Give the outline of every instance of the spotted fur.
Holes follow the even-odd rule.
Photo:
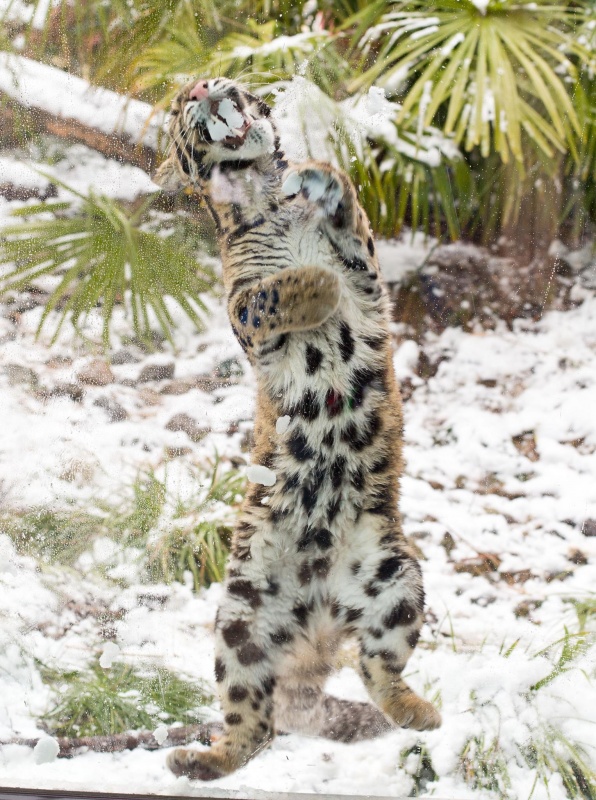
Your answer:
[[[236,524],[223,599],[217,615],[215,672],[225,719],[225,735],[207,751],[176,749],[167,760],[173,772],[205,780],[221,777],[243,765],[273,739],[276,728],[350,741],[384,732],[396,725],[422,730],[440,726],[440,713],[408,687],[401,675],[418,639],[424,604],[421,570],[402,533],[397,507],[402,461],[402,410],[391,358],[388,297],[382,284],[371,231],[348,177],[324,162],[287,163],[266,105],[241,87],[223,78],[186,85],[173,103],[170,130],[173,148],[156,179],[171,190],[186,184],[201,195],[214,220],[221,249],[229,315],[235,333],[255,369],[258,397],[251,462],[269,467],[277,476],[274,487],[251,484]],[[375,705],[341,701],[323,692],[338,645],[348,635],[359,641],[361,674]],[[291,423],[283,434],[276,433],[276,419],[288,415]]]

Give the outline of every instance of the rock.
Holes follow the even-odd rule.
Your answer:
[[[138,383],[144,383],[153,381],[170,380],[174,377],[175,368],[175,364],[173,363],[146,365],[141,371],[138,378]]]
[[[209,429],[201,427],[198,422],[188,415],[181,413],[174,416],[166,425],[166,430],[174,432],[181,431],[187,434],[191,441],[196,442],[200,441],[209,431]]]
[[[160,394],[171,395],[181,395],[187,393],[194,386],[190,383],[183,380],[173,380],[163,386],[160,390]]]
[[[94,405],[103,409],[107,412],[110,422],[116,422],[125,420],[128,416],[126,410],[116,401],[106,396],[101,396],[94,401]]]
[[[193,450],[189,447],[166,447],[165,452],[166,458],[169,460],[191,454]]]
[[[584,552],[577,548],[573,548],[568,555],[568,560],[572,563],[576,565],[584,565],[588,564],[588,558]]]
[[[38,378],[37,374],[33,369],[13,363],[5,367],[4,371],[8,378],[9,386],[25,385],[33,387],[38,384]]]
[[[596,537],[596,520],[592,519],[586,519],[583,524],[581,531],[584,536],[589,537]]]
[[[539,461],[539,454],[537,450],[537,445],[534,432],[532,431],[527,431],[519,435],[512,437],[512,441],[518,452],[533,462]]]
[[[243,375],[243,371],[242,367],[235,357],[223,361],[218,365],[215,371],[218,378],[225,379],[229,379],[233,377],[239,377]]]
[[[104,361],[100,359],[94,359],[85,366],[77,375],[78,380],[82,383],[94,386],[106,386],[114,381],[114,376],[108,364]]]
[[[64,368],[72,365],[72,358],[65,356],[58,355],[51,358],[45,362],[47,367],[54,369]]]
[[[139,390],[139,397],[144,404],[148,406],[156,406],[162,404],[162,399],[159,393],[152,389],[148,387],[144,387]]]
[[[475,576],[481,576],[492,572],[496,572],[501,563],[501,559],[496,553],[481,553],[473,557],[464,559],[454,563],[454,570],[458,573],[466,573]]]
[[[123,350],[118,351],[112,355],[111,360],[111,365],[123,365],[127,364],[138,363],[141,359],[130,350],[126,349],[121,349]]]
[[[75,402],[81,402],[84,394],[84,390],[79,384],[67,382],[68,383],[58,383],[50,390],[49,395],[51,397],[59,397],[64,396],[68,397]]]

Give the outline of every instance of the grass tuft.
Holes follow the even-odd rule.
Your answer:
[[[213,698],[202,685],[184,680],[168,670],[160,668],[151,674],[141,674],[125,664],[116,664],[109,669],[104,669],[96,663],[85,672],[63,672],[42,668],[42,678],[56,691],[56,702],[43,716],[43,722],[53,735],[74,737],[117,734],[132,730],[150,730],[162,723],[171,724],[178,721],[187,724],[197,721],[200,707],[210,704]]]

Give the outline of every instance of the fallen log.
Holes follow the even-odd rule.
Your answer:
[[[137,166],[149,173],[154,171],[157,161],[165,116],[163,112],[155,112],[149,104],[123,96],[109,90],[92,86],[86,81],[61,70],[12,53],[0,52],[0,139],[6,144],[17,144],[22,136],[38,133],[48,133],[70,141],[83,143],[108,157]]]
[[[167,729],[167,738],[159,743],[152,731],[129,732],[120,734],[80,737],[55,737],[60,748],[57,758],[69,758],[86,751],[103,752],[120,752],[138,748],[153,750],[197,742],[208,746],[224,731],[221,723],[214,722],[182,726],[172,726]],[[16,737],[8,740],[0,741],[0,746],[13,745],[19,745],[34,748],[38,742],[40,738],[26,738]]]

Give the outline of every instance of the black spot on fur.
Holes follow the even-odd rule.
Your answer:
[[[228,593],[235,597],[246,600],[252,608],[258,608],[262,603],[260,592],[250,581],[242,580],[236,580],[229,583],[227,589]]]
[[[364,590],[366,595],[370,597],[376,597],[380,594],[380,590],[371,580],[366,586]]]
[[[306,371],[308,375],[313,375],[320,367],[323,357],[322,352],[316,347],[310,344],[308,344],[306,348]]]
[[[392,629],[399,626],[403,626],[411,624],[417,618],[417,610],[412,604],[407,601],[403,600],[394,607],[383,619],[383,623],[387,628]]]
[[[300,473],[294,473],[286,478],[283,488],[283,493],[287,493],[291,492],[296,489],[299,485],[300,481]]]
[[[353,562],[350,567],[350,569],[353,575],[357,575],[360,571],[361,567],[361,562],[356,561],[358,562]]]
[[[232,726],[241,724],[244,721],[241,715],[237,713],[230,713],[225,716],[225,721],[228,725],[232,725]]]
[[[369,252],[371,256],[373,256],[375,251],[374,244],[372,237],[369,236],[367,242],[367,247]]]
[[[370,468],[370,472],[373,474],[377,474],[385,471],[389,466],[389,456],[383,456],[378,460],[374,462]]]
[[[355,489],[359,491],[363,489],[365,484],[365,472],[363,468],[359,467],[356,471],[352,473],[351,477],[351,481],[352,485]]]
[[[302,492],[302,504],[307,514],[310,513],[316,504],[317,499],[318,495],[318,486],[310,485],[303,487]]]
[[[362,405],[367,389],[370,388],[382,391],[384,388],[384,376],[381,371],[377,371],[367,368],[363,368],[355,371],[352,378],[351,403],[353,408],[357,408]]]
[[[308,606],[303,603],[296,605],[292,610],[293,615],[301,626],[305,626],[307,621],[310,610]]]
[[[298,461],[306,461],[312,459],[315,455],[313,450],[311,449],[305,436],[299,429],[293,432],[288,444],[290,452]]]
[[[294,639],[294,634],[290,631],[284,628],[281,628],[269,635],[273,643],[278,645],[290,642]]]
[[[371,681],[372,679],[372,675],[363,662],[360,662],[360,667],[362,674],[366,680]]]
[[[269,676],[263,681],[262,686],[264,692],[266,696],[271,696],[276,684],[276,680],[274,676]]]
[[[383,670],[389,674],[398,676],[402,674],[404,667],[398,664],[388,662],[384,662],[382,666]]]
[[[370,636],[376,639],[380,639],[383,635],[383,631],[377,628],[369,628],[367,631]]]
[[[347,622],[353,622],[359,619],[363,614],[363,609],[351,608],[347,610],[346,619]]]
[[[370,336],[372,337],[364,337],[363,341],[367,346],[373,350],[378,350],[382,349],[386,341],[386,338],[382,336],[378,337]]]
[[[332,464],[330,468],[330,475],[333,488],[337,490],[341,486],[343,479],[346,462],[346,458],[342,456],[338,456]]]
[[[339,326],[340,332],[340,341],[339,346],[341,355],[344,362],[348,362],[354,354],[354,341],[350,327],[344,320]]]
[[[386,581],[393,577],[401,568],[402,564],[402,559],[399,557],[394,555],[382,560],[377,569],[376,576],[377,580]]]
[[[298,573],[298,578],[301,586],[305,585],[311,581],[313,576],[312,569],[310,562],[306,561],[301,564]]]
[[[406,640],[409,647],[413,649],[415,648],[417,644],[420,637],[420,630],[412,630],[408,635]]]
[[[335,437],[333,429],[329,429],[325,434],[322,439],[322,444],[328,447],[332,447],[334,443]]]
[[[320,404],[314,392],[309,389],[304,394],[300,401],[289,416],[297,414],[308,421],[314,421],[319,416],[320,410]]]
[[[222,633],[225,643],[231,648],[242,645],[249,640],[249,628],[247,623],[241,620],[235,620],[222,629]]]
[[[265,592],[271,596],[276,596],[279,592],[279,583],[271,578],[268,578],[267,589],[266,587]]]
[[[325,578],[329,572],[330,566],[330,561],[327,557],[323,557],[314,560],[312,564],[312,571],[314,575],[319,578]]]
[[[377,411],[374,411],[359,429],[354,422],[348,424],[343,430],[341,434],[342,441],[348,444],[354,451],[359,452],[366,447],[371,445],[380,429],[381,425],[381,420]]]
[[[237,653],[238,661],[244,666],[248,666],[252,664],[257,663],[265,659],[266,655],[262,649],[253,642],[249,642],[249,643],[240,648]]]
[[[215,667],[214,665],[216,682],[221,683],[224,679],[226,674],[226,670],[225,665],[222,659],[218,657],[215,660]]]
[[[330,525],[339,512],[341,505],[341,497],[338,496],[335,500],[330,503],[327,510],[327,521]]]
[[[247,698],[248,694],[248,690],[246,687],[239,685],[234,685],[229,689],[228,694],[229,700],[232,702],[242,702]]]
[[[328,529],[322,528],[317,530],[314,536],[314,540],[319,547],[324,550],[329,548],[332,543],[332,534]]]

